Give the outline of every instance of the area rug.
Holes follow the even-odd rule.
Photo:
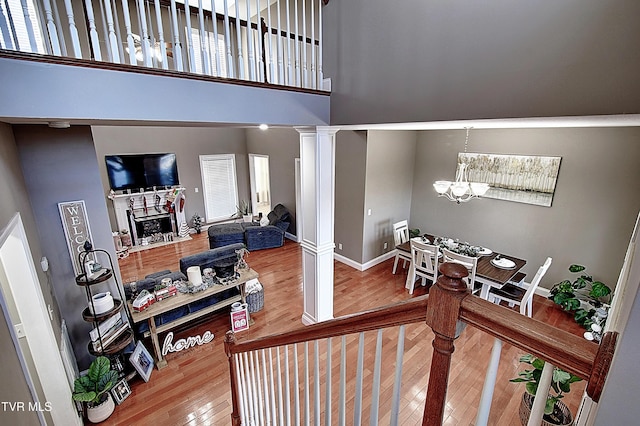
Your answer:
[[[166,241],[151,243],[147,245],[140,245],[134,246],[129,249],[129,253],[133,253],[145,250],[147,250],[176,243],[190,240],[193,238],[189,235],[182,237],[174,236],[173,241]]]

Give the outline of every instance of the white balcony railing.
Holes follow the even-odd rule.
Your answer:
[[[295,87],[323,90],[322,55],[322,0],[188,0],[186,6],[185,1],[171,0],[0,0],[0,48],[2,49],[140,66]]]

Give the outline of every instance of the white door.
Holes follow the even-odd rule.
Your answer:
[[[255,216],[261,213],[265,216],[271,211],[270,173],[269,172],[269,156],[265,155],[249,154],[249,164],[251,189],[252,211]]]
[[[71,389],[55,337],[48,311],[41,290],[21,218],[18,212],[12,219],[6,228],[0,231],[0,298],[15,345],[16,350],[23,366],[23,370],[34,400],[31,406],[25,405],[24,409],[37,410],[42,424],[47,417],[53,420],[53,425],[82,424],[71,397]]]

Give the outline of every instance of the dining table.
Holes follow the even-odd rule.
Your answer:
[[[476,270],[476,282],[482,284],[482,288],[479,296],[487,301],[491,288],[502,288],[505,284],[513,279],[517,275],[522,276],[519,272],[526,264],[526,260],[504,253],[498,252],[491,250],[486,250],[491,253],[484,255],[480,254],[478,258]],[[513,266],[508,268],[495,266],[494,263],[498,259],[507,259],[513,262]],[[424,234],[415,238],[419,241],[424,241],[423,238],[427,239],[430,244],[434,244],[437,236],[429,234]],[[397,249],[404,251],[410,254],[411,252],[410,240],[396,246]]]

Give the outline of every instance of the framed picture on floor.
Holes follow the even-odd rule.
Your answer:
[[[111,390],[111,394],[115,402],[119,405],[131,394],[131,390],[126,379],[122,378]]]
[[[143,379],[148,382],[152,371],[154,366],[154,361],[152,356],[139,340],[135,349],[131,355],[129,360],[133,366]]]

